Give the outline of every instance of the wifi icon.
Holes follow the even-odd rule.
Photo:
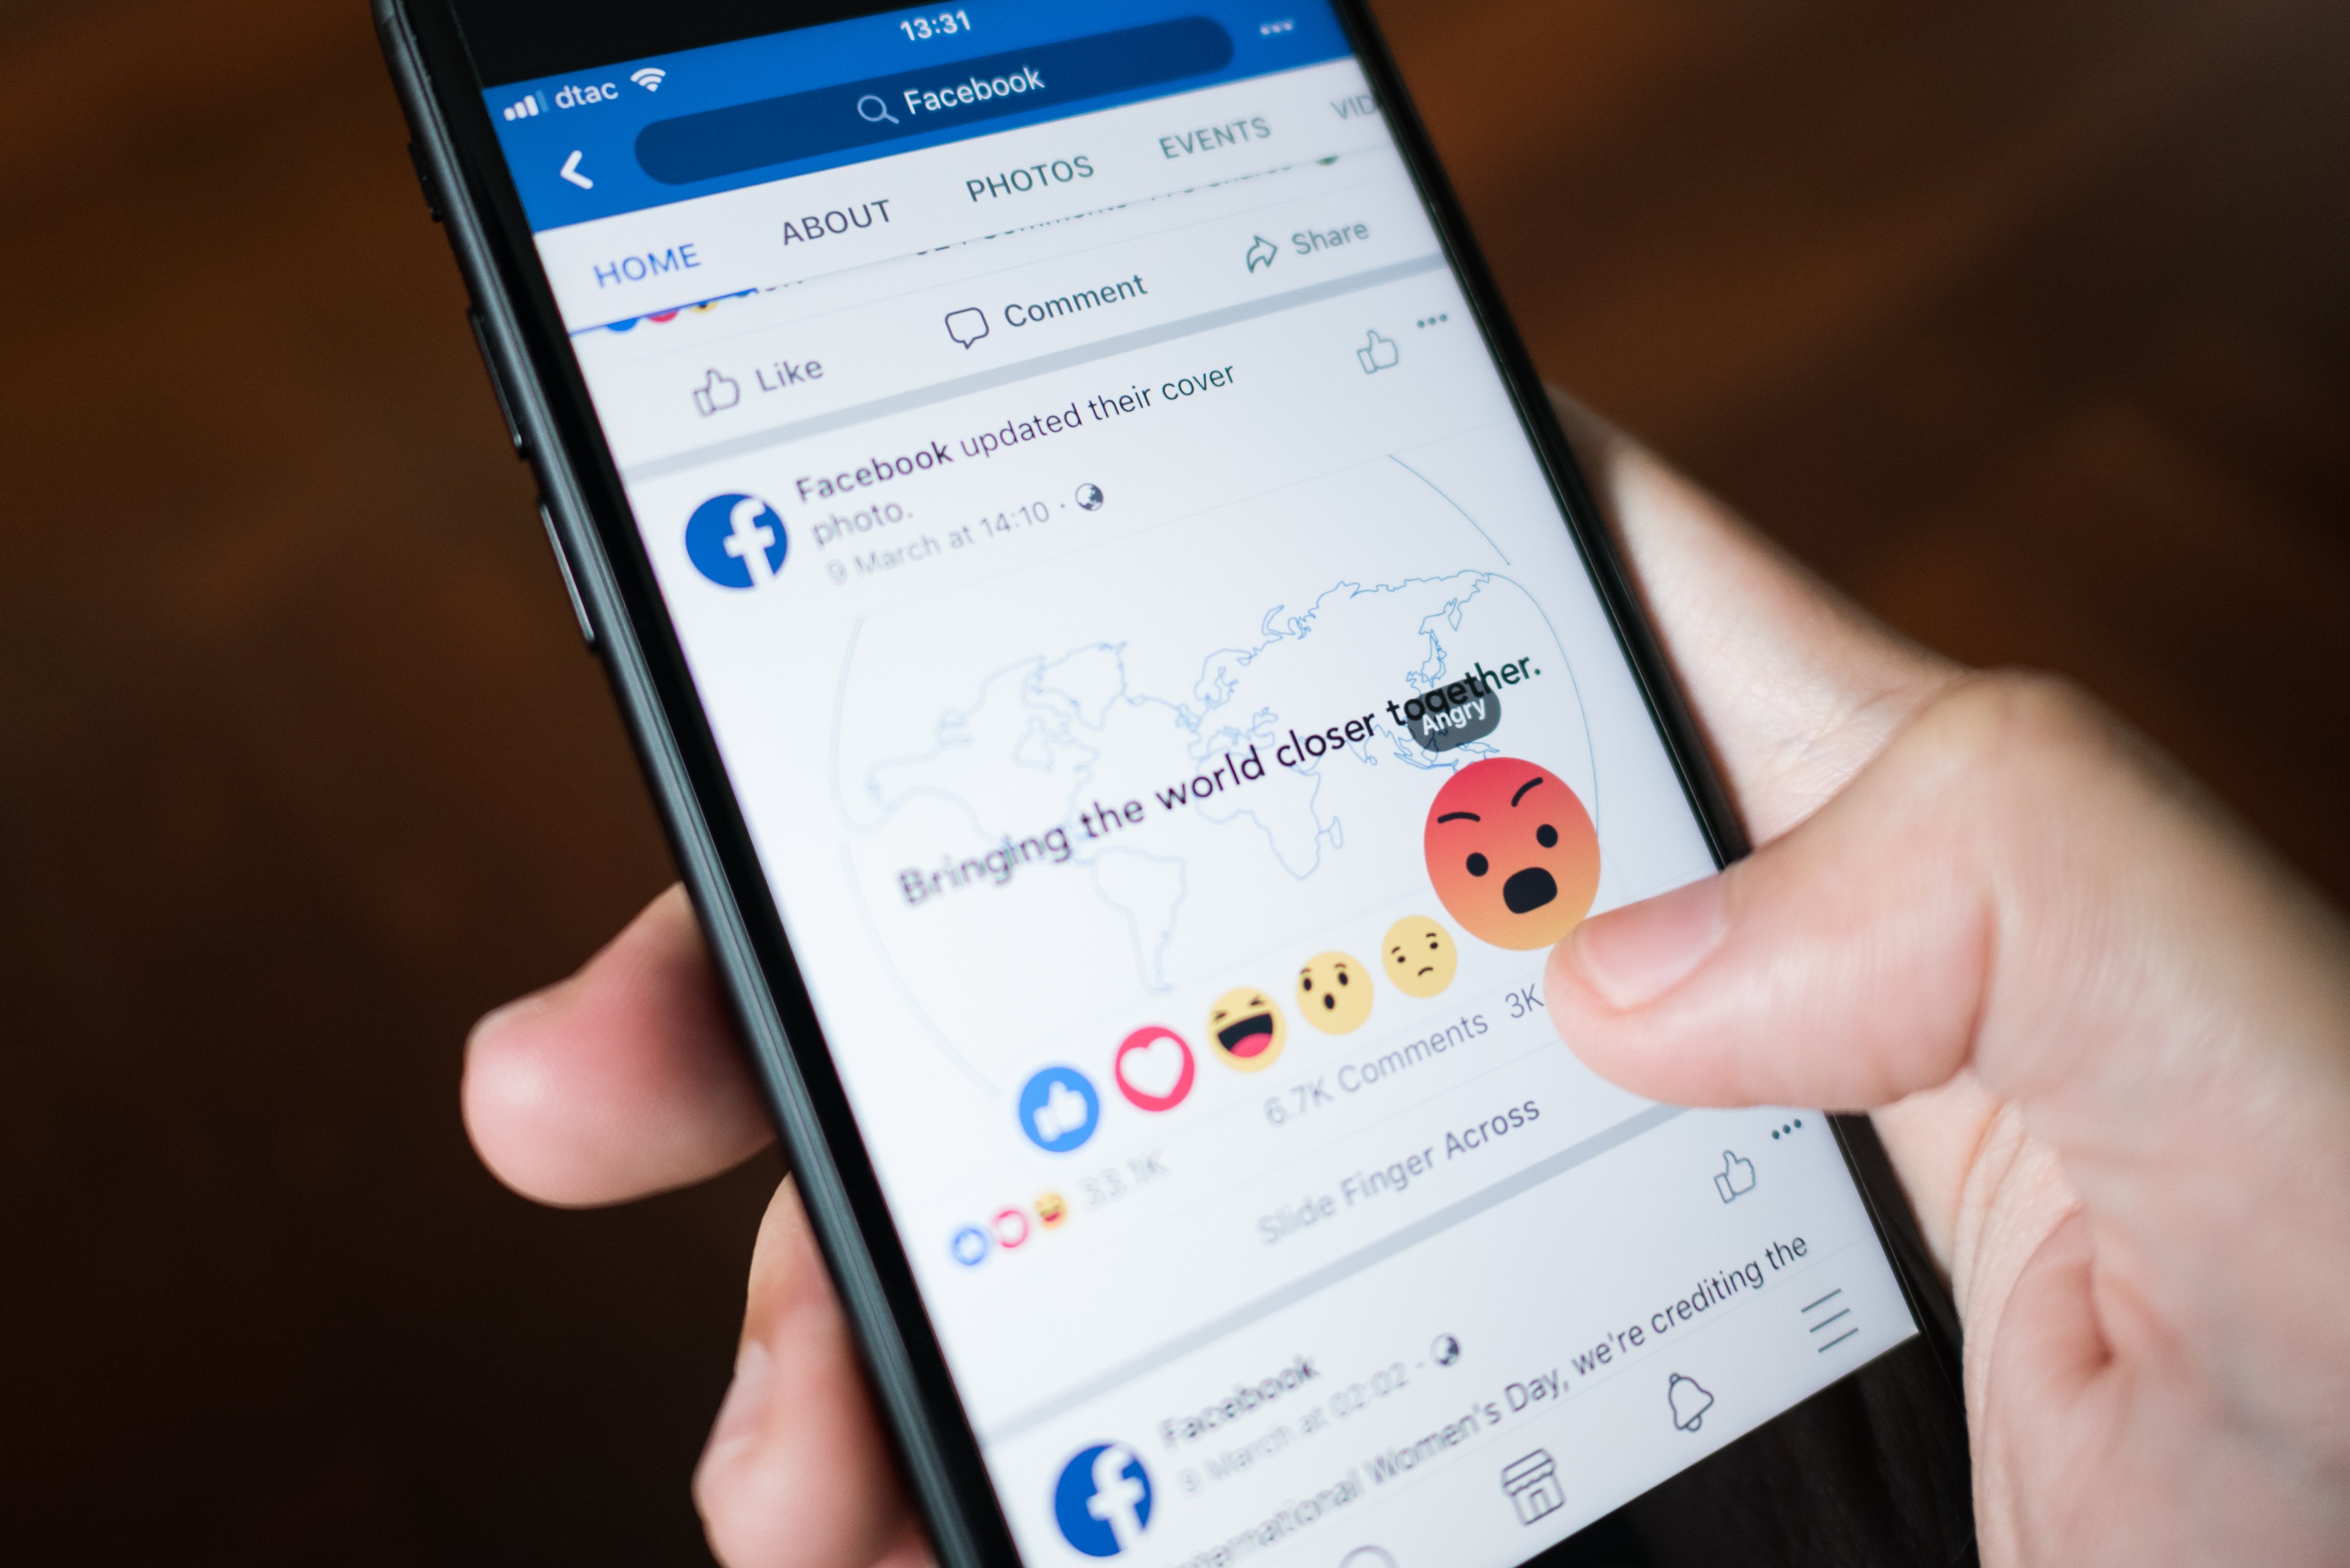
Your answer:
[[[665,78],[666,72],[659,67],[648,67],[632,73],[629,79],[649,92],[656,92]]]

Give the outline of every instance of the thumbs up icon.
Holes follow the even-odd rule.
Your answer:
[[[1356,356],[1367,375],[1397,365],[1400,352],[1395,342],[1373,329],[1367,332],[1366,346],[1356,350]]]
[[[1053,1143],[1087,1126],[1093,1113],[1082,1096],[1064,1084],[1055,1083],[1050,1085],[1044,1104],[1035,1113],[1033,1118],[1037,1141],[1045,1144]]]
[[[741,401],[740,383],[713,369],[707,370],[704,385],[691,391],[691,400],[698,413],[703,417],[708,417],[718,411],[733,408]]]
[[[1714,1184],[1722,1202],[1728,1204],[1752,1189],[1756,1183],[1755,1168],[1752,1162],[1729,1150],[1723,1150],[1724,1168],[1713,1177]]]

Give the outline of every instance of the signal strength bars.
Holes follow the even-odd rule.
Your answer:
[[[546,112],[546,105],[543,93],[534,92],[522,99],[503,109],[502,115],[504,119],[510,121],[534,117]]]

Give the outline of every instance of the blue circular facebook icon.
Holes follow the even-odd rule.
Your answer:
[[[1097,1092],[1082,1072],[1065,1066],[1049,1066],[1039,1071],[1027,1081],[1020,1096],[1018,1113],[1022,1130],[1035,1144],[1051,1153],[1074,1151],[1090,1138],[1098,1125],[1100,1104]]]
[[[989,1233],[976,1226],[965,1225],[954,1232],[950,1244],[951,1251],[956,1262],[966,1267],[975,1267],[985,1261],[993,1249],[993,1241]]]
[[[1091,1446],[1069,1459],[1061,1473],[1053,1496],[1055,1520],[1063,1537],[1078,1552],[1097,1559],[1115,1556],[1138,1543],[1152,1515],[1153,1490],[1149,1475],[1138,1455],[1125,1444],[1108,1443]]]
[[[784,521],[766,502],[748,494],[733,493],[715,496],[700,504],[689,517],[685,531],[685,545],[690,560],[704,577],[722,587],[744,589],[773,580],[783,566],[789,545]]]

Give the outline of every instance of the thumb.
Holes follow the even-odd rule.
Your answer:
[[[714,1555],[731,1568],[928,1568],[932,1561],[915,1529],[852,1348],[848,1333],[793,1183],[780,1186],[763,1220],[754,1253],[744,1326],[734,1376],[694,1476],[694,1493]]]
[[[1935,699],[1846,788],[1808,820],[1718,876],[1586,921],[1551,957],[1544,998],[1568,1044],[1595,1070],[1637,1093],[1671,1103],[1877,1108],[1912,1096],[1902,1115],[1935,1108],[1950,1127],[2009,1107],[2061,1160],[2065,1179],[2102,1226],[2121,1226],[2152,1274],[2186,1271],[2196,1256],[2273,1254],[2277,1279],[2307,1268],[2311,1230],[2341,1234],[2339,1212],[2300,1195],[2350,1190],[2350,944],[2338,917],[2099,709],[2055,682],[1978,675]],[[2173,1299],[2220,1295],[2181,1272]]]
[[[1908,1096],[1901,1119],[1935,1125],[1922,1222],[1949,1261],[1970,1334],[1970,1407],[2002,1415],[2005,1465],[2075,1476],[2102,1450],[2146,1463],[2139,1433],[2176,1428],[2142,1390],[2178,1390],[2264,1456],[2260,1474],[2316,1474],[2334,1520],[2350,1459],[2342,1411],[2350,1402],[2350,935],[2337,914],[2095,707],[2057,685],[2010,676],[1965,679],[1926,707],[1844,790],[1807,821],[1717,877],[1588,920],[1553,953],[1544,999],[1569,1044],[1596,1071],[1645,1096],[1686,1104],[1879,1107]],[[2212,1473],[2199,1449],[2180,1475]]]
[[[1567,1043],[1596,1071],[1638,1094],[1681,1105],[1770,1104],[1873,1108],[1949,1080],[1965,1061],[1983,992],[1991,907],[1968,826],[1942,819],[1934,764],[1912,730],[1809,820],[1719,875],[1586,920],[1553,953],[1544,996]]]

